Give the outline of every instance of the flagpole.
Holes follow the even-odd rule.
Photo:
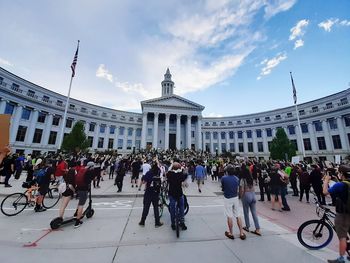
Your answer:
[[[71,89],[73,78],[75,75],[75,68],[77,60],[79,47],[80,40],[78,40],[77,50],[76,51],[73,61],[72,66],[71,64],[72,73],[70,81],[68,93],[66,102],[64,114],[62,124],[59,141],[58,148],[59,149],[61,149],[63,141],[65,125],[66,125],[66,121],[68,108],[69,104]]]
[[[296,92],[292,75],[292,72],[290,72],[291,79],[293,88],[294,97],[294,101],[296,113],[298,126],[299,133],[302,149],[302,153],[304,158],[306,157],[305,152],[304,143],[303,139],[301,126],[300,121],[298,107],[296,101]]]

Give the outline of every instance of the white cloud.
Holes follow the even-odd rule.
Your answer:
[[[339,24],[343,26],[350,26],[350,20],[342,20]]]
[[[298,0],[277,0],[269,2],[266,3],[265,12],[265,18],[269,18],[281,12],[289,10],[296,2]]]
[[[13,64],[7,60],[6,60],[2,58],[0,58],[0,64],[7,66],[13,66]]]
[[[266,59],[261,62],[260,64],[265,66],[262,69],[260,74],[257,79],[259,80],[264,76],[268,75],[273,71],[271,70],[280,64],[280,62],[281,62],[287,58],[287,57],[286,53],[282,53],[278,54],[274,57],[270,59]]]
[[[96,72],[96,77],[105,79],[111,82],[113,82],[113,75],[109,73],[110,72],[106,69],[104,64],[100,64]]]
[[[304,19],[302,20],[300,20],[294,27],[290,29],[291,33],[289,40],[294,40],[295,38],[303,36],[305,33],[305,28],[308,26],[309,22],[308,20]]]
[[[303,46],[304,45],[304,41],[302,39],[298,39],[297,41],[296,39],[294,46],[294,50],[298,48]]]
[[[329,19],[318,24],[319,27],[324,29],[325,31],[330,32],[334,24],[335,25],[339,20],[337,19],[335,19],[331,18],[333,19]]]
[[[211,112],[212,113],[208,113],[210,114],[203,116],[206,117],[210,117],[214,118],[218,117],[216,118],[223,117],[223,115]]]

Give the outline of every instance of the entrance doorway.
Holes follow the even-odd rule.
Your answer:
[[[169,149],[174,150],[176,149],[176,134],[169,134]]]

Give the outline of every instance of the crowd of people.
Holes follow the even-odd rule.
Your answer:
[[[256,200],[255,190],[260,189],[260,197],[258,201],[271,203],[271,210],[282,212],[291,210],[287,200],[288,188],[292,189],[293,196],[298,196],[300,202],[304,201],[309,202],[311,188],[321,205],[337,205],[339,199],[346,203],[350,198],[347,192],[346,184],[339,183],[329,189],[329,180],[349,182],[350,172],[349,166],[338,166],[328,162],[317,162],[310,164],[302,162],[295,164],[283,161],[271,161],[253,160],[241,158],[227,158],[190,150],[173,151],[175,150],[160,151],[152,150],[132,154],[124,156],[116,156],[104,154],[94,154],[39,156],[16,154],[11,155],[7,150],[0,167],[1,181],[5,187],[11,187],[8,180],[13,176],[17,180],[21,177],[22,171],[26,170],[26,182],[32,182],[34,178],[44,177],[38,183],[40,188],[35,211],[41,212],[46,210],[40,205],[52,178],[65,185],[62,191],[63,198],[59,212],[59,216],[63,218],[65,209],[75,193],[79,197],[75,227],[79,227],[82,223],[81,218],[89,187],[98,188],[107,174],[109,180],[113,180],[118,192],[122,192],[125,175],[130,171],[131,175],[130,182],[132,188],[136,187],[139,191],[144,190],[143,211],[139,225],[144,227],[151,203],[154,209],[155,226],[160,228],[163,224],[160,220],[158,208],[160,186],[162,181],[167,180],[169,187],[169,193],[171,224],[171,228],[175,230],[175,208],[177,204],[180,208],[181,228],[187,230],[184,215],[183,187],[188,185],[188,181],[195,182],[200,194],[205,179],[220,183],[224,197],[224,208],[227,219],[228,231],[224,232],[227,238],[234,239],[233,230],[233,220],[236,219],[242,241],[246,238],[245,232],[249,232],[251,227],[248,213],[252,214],[255,229],[250,232],[262,236],[256,209]],[[346,209],[345,216],[338,216],[336,220],[337,231],[340,242],[340,260],[344,259],[344,232],[345,240],[350,227],[350,217]],[[326,204],[325,196],[331,194],[332,203]],[[243,210],[244,226],[242,220],[241,210]],[[342,261],[328,261],[332,262],[344,262]]]

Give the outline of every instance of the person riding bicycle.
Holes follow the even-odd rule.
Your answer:
[[[338,182],[336,183],[328,189],[329,182],[332,178],[329,173],[325,176],[323,186],[323,195],[333,195],[336,199],[336,213],[335,222],[334,222],[337,235],[339,239],[339,257],[334,260],[328,260],[329,263],[339,263],[346,262],[345,255],[347,248],[347,236],[350,229],[350,166],[346,165],[341,165],[338,170],[342,177],[342,182]]]
[[[176,162],[175,161],[172,165],[172,170],[170,170],[167,174],[167,179],[169,187],[169,193],[168,191],[169,199],[170,203],[169,204],[171,219],[171,228],[176,231],[175,220],[175,215],[176,203],[179,208],[180,224],[180,228],[181,226],[182,230],[186,230],[187,228],[184,221],[184,197],[182,189],[182,183],[186,180],[186,176],[182,171],[180,163]]]

